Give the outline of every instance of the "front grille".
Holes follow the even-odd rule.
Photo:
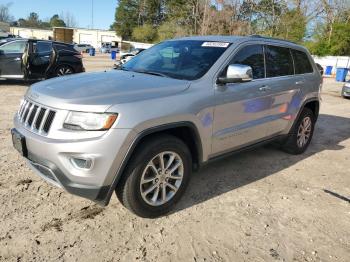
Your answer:
[[[18,117],[21,123],[27,128],[35,132],[45,135],[47,135],[49,131],[55,116],[56,112],[53,110],[32,102],[28,100],[24,100],[20,107],[18,113]]]

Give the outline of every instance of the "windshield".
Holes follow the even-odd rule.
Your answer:
[[[178,79],[193,80],[198,79],[203,76],[224,52],[230,44],[221,42],[209,42],[193,40],[181,40],[177,41],[166,41],[152,47],[142,52],[123,65],[121,69],[124,70],[146,73],[151,73],[157,75],[165,76]]]

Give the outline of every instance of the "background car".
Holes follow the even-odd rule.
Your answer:
[[[136,49],[132,49],[130,52],[121,54],[120,57],[120,64],[123,64],[132,59],[132,58],[145,50],[147,49],[139,48],[134,48]]]
[[[342,89],[342,93],[341,93],[344,98],[350,98],[350,81],[347,81],[344,85]]]
[[[113,42],[102,43],[102,45],[100,49],[100,52],[103,53],[111,53],[112,51],[116,51],[118,54],[119,52],[120,51],[118,47],[117,42],[113,41]]]
[[[4,44],[0,46],[0,78],[11,79],[42,79],[76,73],[84,72],[85,70],[83,66],[81,54],[75,50],[73,45],[58,42],[42,40],[18,39]]]
[[[10,42],[16,40],[21,39],[21,37],[12,35],[8,35],[8,37],[0,37],[0,45],[2,45],[8,42]]]
[[[91,48],[92,48],[94,47],[89,44],[77,44],[75,45],[74,46],[75,50],[76,50],[82,53],[88,53]]]

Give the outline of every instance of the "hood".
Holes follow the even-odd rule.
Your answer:
[[[55,108],[79,111],[102,112],[106,111],[111,106],[117,104],[161,97],[172,95],[183,91],[189,87],[189,81],[180,80],[128,71],[114,70],[105,72],[87,73],[55,78],[37,83],[31,86],[28,90],[26,96],[35,102]]]

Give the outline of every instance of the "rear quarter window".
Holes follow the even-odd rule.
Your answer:
[[[292,50],[293,60],[294,58],[295,70],[295,74],[299,74],[312,73],[313,71],[313,69],[308,57],[306,53],[302,51],[296,50]]]

